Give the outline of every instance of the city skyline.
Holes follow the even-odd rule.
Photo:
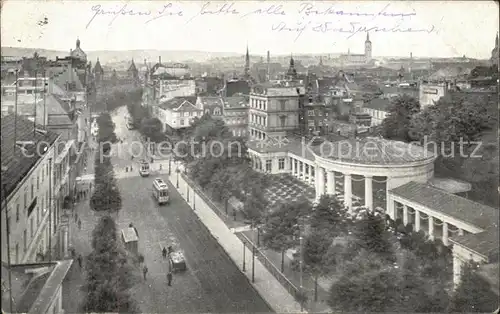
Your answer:
[[[152,50],[224,52],[244,54],[247,44],[252,55],[264,55],[268,49],[272,55],[299,54],[316,54],[363,53],[366,31],[370,31],[374,57],[381,56],[409,56],[411,52],[414,57],[456,57],[465,55],[470,58],[489,59],[498,29],[498,6],[493,2],[439,2],[353,2],[318,3],[308,2],[175,2],[167,3],[135,1],[117,2],[79,1],[38,2],[35,7],[32,1],[9,1],[3,4],[2,29],[2,46],[68,51],[72,48],[77,37],[81,40],[83,50],[88,52],[101,50],[116,51],[145,49]],[[26,22],[21,24],[18,16],[24,16]]]

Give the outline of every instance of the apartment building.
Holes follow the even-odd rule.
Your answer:
[[[49,255],[49,244],[53,248],[62,248],[59,252],[51,251],[52,260],[68,248],[63,246],[68,236],[68,228],[60,225],[61,219],[61,207],[59,202],[55,200],[58,191],[64,183],[64,174],[68,166],[69,157],[64,149],[58,149],[65,144],[60,142],[60,134],[34,127],[34,123],[24,118],[10,115],[3,118],[1,124],[2,189],[2,243],[2,261],[7,262],[7,252],[10,252],[11,264],[30,263],[47,259]],[[9,232],[10,243],[7,243],[7,232]],[[60,234],[65,237],[60,238]]]
[[[278,84],[261,84],[253,86],[249,99],[249,115],[248,119],[249,129],[249,134],[251,139],[265,140],[270,137],[281,137],[285,136],[287,131],[291,131],[299,129],[299,99],[301,95],[305,95],[305,88],[299,85],[295,86],[291,84],[280,85]]]
[[[196,106],[196,96],[192,96],[190,97],[177,97],[167,100],[161,101],[157,106],[153,106],[153,115],[159,119],[162,123],[164,131],[171,130],[177,130],[189,127],[195,117],[200,117],[203,115],[203,111]]]

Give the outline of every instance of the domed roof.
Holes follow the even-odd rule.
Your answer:
[[[435,157],[435,153],[415,144],[410,144],[398,141],[389,140],[378,137],[369,137],[361,139],[350,139],[334,142],[323,142],[321,145],[311,148],[316,156],[345,162],[349,162],[361,164],[384,165],[399,165],[428,160],[433,160]]]

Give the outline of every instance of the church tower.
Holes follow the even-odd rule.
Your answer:
[[[365,44],[365,62],[367,63],[371,62],[372,58],[372,44],[369,37],[369,32],[367,32],[367,34]]]
[[[250,58],[249,54],[248,45],[247,46],[245,58],[244,79],[245,78],[246,80],[250,79]]]
[[[288,80],[292,80],[296,79],[297,75],[297,72],[295,68],[293,56],[291,54],[290,60],[289,67],[286,75]]]

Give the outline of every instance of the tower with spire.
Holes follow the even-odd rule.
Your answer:
[[[292,80],[296,79],[297,75],[297,72],[295,68],[294,62],[293,55],[291,55],[289,65],[289,69],[288,67],[287,73],[286,75],[288,80]]]
[[[131,64],[127,71],[128,74],[131,79],[136,83],[138,82],[138,70],[135,64],[133,58],[131,61]]]
[[[495,46],[491,52],[490,64],[499,66],[499,34],[497,33],[495,40]]]
[[[372,44],[369,37],[369,32],[367,32],[365,43],[365,62],[367,63],[371,62],[372,58]]]
[[[246,51],[245,60],[244,77],[245,80],[249,80],[250,78],[250,59],[248,46],[247,44]]]

